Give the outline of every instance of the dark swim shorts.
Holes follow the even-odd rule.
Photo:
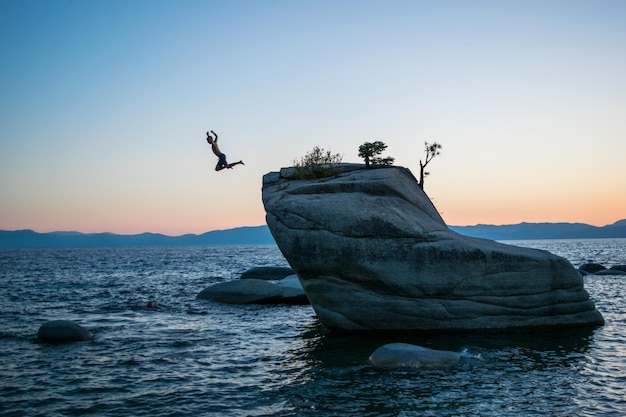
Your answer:
[[[217,166],[220,167],[224,167],[227,165],[228,165],[226,158],[226,155],[223,153],[222,152],[219,156],[219,160]]]

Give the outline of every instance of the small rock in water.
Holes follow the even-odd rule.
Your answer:
[[[38,338],[44,342],[59,343],[82,341],[87,341],[93,339],[93,334],[88,330],[74,322],[67,320],[56,320],[52,321],[49,321],[40,326],[38,333]]]
[[[250,279],[273,280],[279,280],[296,273],[293,269],[289,267],[255,267],[246,271],[241,275],[240,279]]]
[[[299,280],[296,274],[292,274],[276,282],[276,284],[285,287],[296,289],[303,291],[304,291],[302,285]]]
[[[577,268],[581,271],[588,272],[586,273],[594,274],[598,272],[599,271],[606,269],[603,265],[595,263],[586,263]]]
[[[300,281],[296,274],[292,274],[276,282],[276,286],[277,285],[283,288],[283,297],[282,302],[288,304],[296,304],[301,305],[310,304]]]
[[[456,364],[462,356],[458,352],[435,350],[415,345],[403,343],[390,343],[379,348],[368,358],[371,364],[378,367],[393,368],[403,367],[424,368],[435,368],[451,366]]]
[[[282,288],[279,288],[276,284],[262,280],[254,279],[246,279],[244,280],[236,280],[215,284],[203,290],[197,295],[197,299],[206,299],[225,303],[238,304],[270,303],[276,301],[282,297]]]
[[[215,284],[201,291],[196,298],[210,300],[224,303],[237,304],[308,304],[308,300],[301,286],[297,288],[292,278],[285,282],[281,281],[275,282],[250,278],[244,279],[236,280]]]
[[[615,268],[609,268],[611,269],[607,269],[601,270],[595,273],[595,275],[626,275],[626,272],[623,271]]]

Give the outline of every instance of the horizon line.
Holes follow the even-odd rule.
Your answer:
[[[222,229],[215,229],[197,233],[192,232],[180,234],[172,235],[160,232],[152,232],[148,231],[133,233],[120,233],[107,231],[91,232],[84,232],[77,230],[56,230],[45,232],[41,232],[34,229],[18,229],[12,230],[0,229],[0,232],[12,232],[29,231],[40,234],[53,233],[77,233],[89,235],[98,234],[111,234],[123,236],[132,236],[148,234],[160,235],[170,237],[195,236],[199,236],[203,234],[214,232],[227,231],[236,229],[249,228],[267,227],[267,224],[262,224],[260,225],[252,226],[248,225],[231,227]],[[523,224],[578,224],[601,228],[613,225],[621,221],[626,221],[626,217],[601,226],[598,226],[587,223],[579,222],[568,222],[564,221],[554,222],[545,221],[541,222],[531,222],[523,221],[516,223],[499,224],[483,223],[479,223],[468,225],[450,225],[446,224],[447,227],[465,227],[488,226],[494,226],[498,227],[507,226],[513,226]]]

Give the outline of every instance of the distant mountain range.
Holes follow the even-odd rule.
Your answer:
[[[161,234],[149,233],[130,235],[122,235],[110,233],[91,233],[87,234],[78,232],[60,232],[40,233],[30,230],[8,231],[0,231],[0,247],[87,247],[110,246],[169,246],[192,245],[263,244],[276,244],[266,225],[254,227],[243,227],[231,229],[211,231],[200,235],[190,234],[179,236],[169,236]]]
[[[524,240],[547,239],[572,239],[595,238],[626,238],[626,218],[609,225],[599,227],[581,223],[522,223],[511,225],[491,225],[481,224],[473,226],[450,226],[450,228],[458,233],[474,237],[484,238],[494,240]]]
[[[190,234],[179,236],[169,236],[161,234],[147,233],[131,235],[122,235],[110,233],[99,233],[61,232],[40,233],[30,230],[8,231],[0,231],[0,248],[65,247],[135,246],[178,246],[183,245],[276,244],[267,226],[244,227],[212,231],[200,235]],[[472,226],[449,226],[452,230],[464,235],[495,240],[571,239],[594,238],[626,238],[626,219],[601,227],[578,223],[523,223],[512,225],[487,225],[483,224]]]

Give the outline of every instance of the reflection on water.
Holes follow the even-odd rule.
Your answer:
[[[576,376],[588,366],[587,355],[595,330],[589,328],[543,334],[514,333],[447,335],[411,337],[398,335],[381,338],[370,338],[326,331],[320,324],[313,324],[301,334],[305,344],[293,351],[293,362],[303,362],[295,368],[307,369],[304,373],[283,386],[282,390],[299,415],[353,412],[362,415],[397,415],[400,410],[410,409],[412,413],[439,415],[494,415],[511,412],[532,415],[543,412],[553,415],[575,415],[585,409],[571,399],[581,397],[578,387],[585,378]],[[456,367],[441,369],[375,369],[366,360],[374,350],[383,344],[392,342],[411,343],[435,349],[463,352],[463,358]]]

